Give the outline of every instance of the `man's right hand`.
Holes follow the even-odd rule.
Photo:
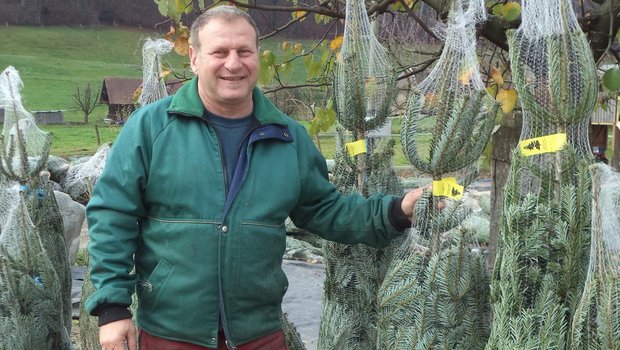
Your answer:
[[[132,319],[124,319],[108,323],[104,325],[100,326],[99,335],[99,340],[103,350],[125,350],[127,344],[127,349],[132,350],[137,350],[136,329]]]

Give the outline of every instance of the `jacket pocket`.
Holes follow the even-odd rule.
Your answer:
[[[163,259],[161,259],[149,277],[144,279],[139,279],[137,286],[137,294],[140,306],[143,307],[155,308],[162,294],[162,291],[166,289],[166,284],[173,271],[173,267],[170,263]]]
[[[278,305],[288,286],[288,281],[281,267],[282,258],[286,245],[286,234],[284,224],[272,225],[253,222],[244,222],[241,240],[241,270],[238,283],[239,299],[247,298],[249,303],[256,303],[255,307],[267,305]]]

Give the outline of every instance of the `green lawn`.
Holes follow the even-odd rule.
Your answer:
[[[24,83],[22,98],[25,108],[30,111],[43,110],[64,110],[64,118],[68,125],[38,126],[53,133],[52,154],[61,156],[92,155],[99,146],[96,141],[95,125],[100,125],[100,134],[101,142],[113,142],[120,128],[110,128],[102,122],[107,112],[107,106],[99,106],[90,117],[89,125],[78,125],[83,119],[81,112],[74,110],[73,97],[76,87],[83,87],[89,82],[92,88],[99,89],[105,76],[141,77],[141,47],[144,40],[149,37],[163,37],[164,34],[130,28],[104,27],[86,28],[2,26],[0,30],[0,71],[11,65],[18,70]],[[175,67],[180,69],[185,58],[172,53],[165,58]]]
[[[0,71],[11,65],[19,71],[24,84],[22,98],[25,108],[30,111],[43,110],[64,110],[65,125],[39,125],[41,129],[51,132],[53,136],[52,154],[65,157],[94,154],[98,147],[95,129],[95,124],[99,127],[100,143],[113,142],[120,129],[119,127],[112,128],[103,123],[103,119],[107,112],[107,106],[99,106],[90,117],[88,125],[81,124],[83,117],[81,112],[74,110],[72,97],[76,87],[83,87],[88,83],[99,90],[104,76],[141,77],[141,43],[148,37],[163,37],[163,33],[156,33],[133,28],[101,27],[88,28],[1,26],[0,33]],[[320,138],[321,149],[327,158],[333,157],[335,152],[335,141],[333,135],[325,135]],[[285,54],[280,45],[280,39],[272,38],[260,44],[262,48],[271,50],[281,59]],[[181,70],[187,59],[172,52],[164,58],[174,67]],[[395,165],[408,165],[403,155],[397,138]],[[293,72],[303,68],[303,60],[299,60],[293,64]],[[311,42],[301,41],[306,49],[312,46]],[[398,134],[398,120],[392,130]],[[304,116],[295,116],[303,120]],[[301,75],[292,73],[293,77]]]
[[[0,69],[12,65],[19,71],[24,83],[23,98],[26,108],[30,110],[50,110],[59,109],[68,110],[65,117],[66,121],[80,121],[82,116],[78,113],[70,113],[73,93],[78,86],[82,87],[87,83],[99,88],[105,76],[141,77],[141,56],[140,52],[141,42],[149,36],[161,36],[163,34],[124,28],[89,28],[0,26]],[[176,62],[181,62],[181,57],[170,55]],[[104,109],[99,109],[99,115],[103,113]]]

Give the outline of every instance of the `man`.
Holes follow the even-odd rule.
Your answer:
[[[101,346],[106,350],[136,349],[136,331],[127,308],[135,289],[139,300],[137,316],[140,349],[286,349],[280,321],[281,302],[288,284],[280,264],[285,248],[285,219],[290,216],[297,226],[322,234],[325,238],[344,243],[363,243],[380,248],[409,227],[414,205],[423,192],[419,189],[410,192],[402,199],[378,195],[365,199],[360,195],[342,196],[328,180],[325,162],[303,127],[278,110],[255,88],[259,72],[257,27],[249,16],[233,7],[221,6],[205,12],[191,26],[190,64],[196,77],[174,95],[139,109],[123,128],[115,143],[87,208],[90,231],[90,275],[96,291],[86,303],[87,311],[99,317]]]

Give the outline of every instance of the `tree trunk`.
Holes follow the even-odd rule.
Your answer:
[[[500,219],[503,208],[502,204],[503,200],[503,189],[507,181],[510,168],[512,152],[517,145],[520,137],[522,124],[522,116],[521,112],[515,112],[511,115],[503,117],[499,130],[492,135],[492,182],[491,197],[490,220],[490,229],[488,263],[488,268],[492,275],[494,265],[497,246],[500,223]]]

